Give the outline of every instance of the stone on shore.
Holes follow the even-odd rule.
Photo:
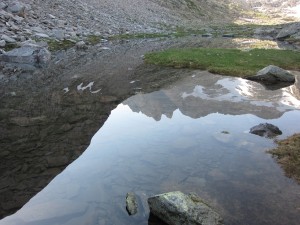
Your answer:
[[[283,40],[290,37],[295,34],[299,32],[300,32],[300,23],[295,23],[290,25],[286,27],[285,27],[277,34],[276,39],[281,40]]]
[[[264,137],[271,138],[282,134],[282,132],[278,127],[268,123],[262,123],[258,125],[253,127],[250,129],[250,133]]]
[[[18,48],[12,50],[1,55],[0,58],[3,61],[10,63],[32,64],[37,64],[42,65],[47,63],[51,58],[51,53],[45,48],[38,46],[30,45],[32,46],[25,46]]]
[[[135,194],[131,192],[129,192],[128,194],[127,192],[126,199],[126,209],[129,215],[133,215],[137,213],[137,200]]]
[[[205,203],[203,201],[200,197],[195,194],[191,194],[187,195],[179,191],[175,191],[154,196],[149,198],[148,202],[150,209],[151,214],[159,218],[166,223],[170,225],[219,225],[223,224],[221,216]]]
[[[287,71],[279,67],[272,65],[270,65],[266,67],[259,71],[258,71],[256,75],[247,77],[248,80],[256,81],[261,82],[267,84],[275,84],[283,82],[292,83],[296,82],[295,81],[295,76]]]
[[[1,36],[1,39],[7,42],[8,43],[16,43],[16,40],[15,39],[8,36],[4,34]]]

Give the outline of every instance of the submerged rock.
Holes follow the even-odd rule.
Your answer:
[[[128,194],[127,192],[126,199],[126,209],[129,215],[133,215],[137,213],[137,200],[135,194],[131,192],[129,192]]]
[[[248,80],[256,81],[268,84],[274,84],[282,82],[294,83],[295,82],[295,78],[294,75],[283,69],[279,67],[272,65],[270,65],[257,72],[258,73],[254,76],[247,77]]]
[[[222,225],[222,220],[219,214],[210,207],[199,197],[195,194],[191,194],[187,195],[179,191],[175,191],[154,196],[149,198],[148,202],[150,209],[151,214],[152,214],[159,218],[166,223],[170,225]]]
[[[271,138],[282,134],[282,132],[278,127],[268,123],[262,123],[258,125],[253,127],[250,129],[250,133],[264,137]]]

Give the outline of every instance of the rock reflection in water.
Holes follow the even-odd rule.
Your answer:
[[[61,91],[55,91],[50,93],[44,92],[31,94],[29,90],[22,93],[20,89],[17,96],[2,96],[1,100],[0,121],[0,218],[13,213],[20,208],[31,198],[42,189],[58,174],[68,165],[78,157],[88,146],[91,138],[108,117],[111,111],[119,103],[116,97],[94,95],[88,92],[70,92],[65,94]],[[27,96],[27,98],[23,98],[23,94]]]
[[[147,94],[140,94],[132,97],[120,104],[112,113],[101,129],[95,134],[88,149],[59,175],[42,191],[33,198],[17,213],[0,221],[0,225],[40,225],[57,224],[64,225],[99,224],[103,225],[114,224],[148,224],[149,212],[146,201],[149,196],[164,192],[178,190],[185,192],[196,192],[218,210],[225,219],[226,224],[269,225],[297,225],[299,221],[300,187],[291,180],[285,177],[281,169],[265,151],[274,145],[273,141],[247,133],[249,129],[256,124],[267,121],[279,127],[285,136],[300,131],[297,121],[300,121],[299,98],[288,89],[273,91],[265,90],[261,85],[240,79],[217,76],[209,77],[203,76],[202,72],[195,72],[195,76],[186,79],[167,89]],[[140,207],[137,216],[128,217],[125,207],[125,196],[130,190],[137,194]],[[151,217],[149,224],[154,223]]]

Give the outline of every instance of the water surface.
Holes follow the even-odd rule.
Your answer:
[[[147,94],[140,93],[126,100],[115,108],[102,128],[95,134],[88,149],[20,210],[16,213],[0,221],[0,225],[66,225],[99,224],[103,225],[148,224],[149,213],[146,200],[152,195],[170,191],[195,192],[212,205],[225,218],[225,224],[238,225],[280,225],[284,224],[295,225],[300,222],[300,186],[285,176],[283,171],[265,150],[275,146],[274,140],[260,137],[249,133],[250,128],[263,122],[271,123],[279,127],[284,133],[277,138],[283,138],[300,131],[300,100],[298,84],[274,91],[266,90],[262,85],[242,79],[218,76],[207,76],[206,72],[196,72],[191,76],[178,82],[166,89]],[[128,191],[136,192],[139,200],[139,213],[134,216],[128,216],[125,207],[125,196]]]

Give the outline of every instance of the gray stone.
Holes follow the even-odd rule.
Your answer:
[[[64,30],[60,29],[53,29],[52,34],[55,38],[59,40],[63,40],[65,38],[65,34]]]
[[[38,38],[49,38],[49,35],[42,33],[36,33],[34,36]]]
[[[43,29],[40,27],[35,27],[31,28],[31,30],[37,33],[45,33],[44,29]]]
[[[260,82],[268,84],[274,84],[282,82],[286,82],[293,83],[295,82],[295,78],[294,75],[283,69],[279,67],[272,65],[270,65],[259,71],[257,73],[255,76],[250,76],[246,78],[249,80],[251,80]]]
[[[37,60],[38,64],[43,65],[47,64],[50,61],[51,57],[51,53],[45,48],[40,48],[40,49],[37,54]]]
[[[9,12],[17,14],[25,10],[25,6],[19,2],[17,1],[13,1],[15,2],[10,3],[7,8],[7,12],[8,10]]]
[[[51,57],[51,54],[47,49],[32,45],[33,46],[24,46],[20,48],[17,48],[5,53],[6,54],[1,55],[0,59],[6,62],[13,63],[34,64],[42,64],[42,65],[49,61]]]
[[[137,213],[137,208],[138,208],[137,204],[137,200],[135,194],[131,192],[129,192],[128,194],[127,192],[126,199],[126,209],[129,215],[133,215]]]
[[[281,40],[285,40],[283,39],[287,38],[300,31],[300,23],[295,23],[293,24],[283,28],[278,34],[276,37],[276,39]]]
[[[79,49],[87,49],[87,46],[85,42],[84,41],[80,41],[76,43],[76,48]]]
[[[5,47],[6,43],[6,41],[4,40],[0,40],[0,47]]]
[[[6,41],[8,43],[16,43],[16,40],[4,34],[1,36],[1,39]]]
[[[278,127],[268,123],[262,123],[258,125],[253,127],[250,129],[250,133],[264,137],[271,138],[282,134],[282,132]]]
[[[7,6],[8,5],[2,2],[0,2],[0,9],[5,9]]]
[[[195,194],[186,195],[181,192],[178,191],[166,193],[149,198],[148,201],[151,213],[162,220],[166,223],[170,225],[218,225],[222,224],[222,220],[219,214],[210,207],[200,198]]]

